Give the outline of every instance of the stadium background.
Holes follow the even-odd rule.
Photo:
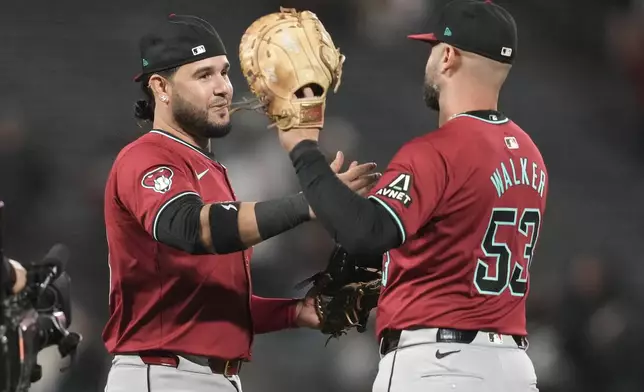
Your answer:
[[[280,5],[312,9],[322,20],[347,58],[340,92],[330,97],[323,144],[329,155],[341,148],[350,159],[375,160],[383,169],[401,143],[434,127],[437,117],[423,106],[421,87],[428,47],[405,39],[407,33],[420,32],[433,7],[445,0],[343,0],[141,1],[22,0],[2,3],[0,34],[0,198],[7,203],[7,254],[20,260],[38,260],[56,240],[68,244],[74,253],[68,268],[73,278],[74,329],[85,336],[77,365],[67,373],[58,373],[61,363],[54,347],[40,354],[46,377],[31,390],[73,392],[102,390],[110,362],[99,336],[107,315],[108,270],[102,211],[103,188],[108,170],[119,149],[145,131],[136,124],[131,112],[139,90],[131,80],[139,68],[137,38],[155,21],[172,12],[197,14],[213,23],[228,47],[237,99],[249,94],[237,61],[237,44],[245,28],[257,17],[276,10]],[[502,96],[500,108],[529,132],[541,149],[551,174],[548,210],[532,270],[532,292],[529,300],[530,354],[536,366],[542,392],[571,391],[641,391],[644,385],[641,357],[643,338],[644,265],[641,251],[644,235],[644,158],[644,6],[641,1],[535,0],[498,0],[515,14],[519,27],[519,57]],[[353,334],[324,347],[325,337],[314,331],[298,330],[258,336],[254,347],[255,361],[243,368],[244,391],[369,391],[378,364],[377,343],[371,333]],[[229,168],[236,191],[243,200],[267,199],[298,191],[290,163],[260,114],[246,113],[234,117],[234,133],[213,145],[218,158]],[[255,291],[263,296],[299,296],[293,285],[325,265],[330,242],[316,224],[309,224],[257,247],[252,265]]]

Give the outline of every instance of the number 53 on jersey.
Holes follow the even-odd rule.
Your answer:
[[[508,289],[513,296],[524,296],[528,288],[528,272],[538,238],[541,219],[540,209],[527,208],[522,210],[514,208],[494,208],[485,234],[481,244],[481,248],[485,257],[478,259],[474,277],[474,285],[479,293],[485,295],[500,295]],[[508,229],[500,229],[505,226]]]

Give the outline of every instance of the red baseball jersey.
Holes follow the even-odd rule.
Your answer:
[[[205,203],[220,203],[236,200],[228,179],[226,169],[203,151],[167,133],[154,130],[125,147],[115,160],[106,185],[104,210],[109,251],[110,279],[110,317],[102,335],[109,353],[130,353],[146,350],[161,350],[226,359],[249,358],[253,327],[250,310],[251,286],[249,261],[250,251],[219,255],[192,255],[156,241],[156,225],[159,215],[170,202],[188,194],[198,194]]]
[[[538,238],[545,209],[548,186],[548,176],[541,154],[529,136],[514,123],[498,112],[484,111],[458,115],[433,132],[415,139],[403,146],[395,156],[370,196],[390,213],[399,229],[404,242],[401,246],[386,253],[383,262],[383,287],[377,311],[377,333],[381,336],[383,330],[439,327],[466,330],[482,330],[507,334],[526,335],[525,303],[529,290],[529,267]]]

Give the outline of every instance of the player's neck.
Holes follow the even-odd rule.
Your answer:
[[[211,151],[210,139],[206,138],[197,138],[183,130],[179,126],[175,124],[171,124],[163,119],[155,120],[153,124],[153,129],[156,129],[164,131],[196,147],[209,152]]]
[[[452,96],[445,94],[445,96],[441,95],[439,118],[439,127],[449,121],[456,116],[462,113],[481,110],[498,110],[498,93],[467,91],[467,94],[460,94]]]

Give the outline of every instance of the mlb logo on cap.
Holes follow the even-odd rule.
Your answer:
[[[206,52],[206,50],[204,46],[203,45],[199,45],[199,46],[192,48],[192,51],[193,55],[197,56],[198,55]]]
[[[161,71],[170,69],[211,57],[226,55],[226,50],[216,30],[207,22],[195,16],[170,14],[166,19],[161,21],[139,40],[139,48],[143,66],[140,73],[134,77],[134,82],[141,82],[145,76]]]

